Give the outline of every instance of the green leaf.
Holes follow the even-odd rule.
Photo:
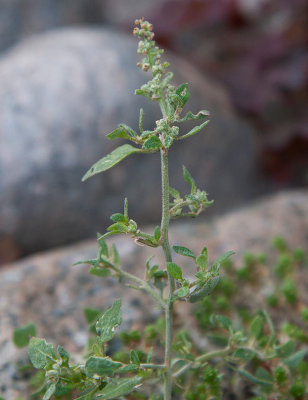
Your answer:
[[[98,258],[99,260],[102,254],[108,257],[108,247],[106,242],[100,233],[97,233],[98,249]]]
[[[282,345],[277,347],[276,348],[275,350],[278,357],[283,358],[287,357],[294,353],[295,349],[295,344],[294,340],[290,340],[288,341]]]
[[[232,356],[236,358],[239,358],[245,361],[247,361],[251,360],[256,357],[257,357],[257,353],[254,350],[246,348],[239,348],[235,350]]]
[[[29,345],[28,351],[29,357],[34,367],[38,369],[42,369],[45,368],[49,361],[56,361],[57,358],[52,344],[47,344],[47,342],[43,339],[35,338],[31,338]]]
[[[204,270],[206,270],[208,266],[208,258],[207,254],[200,254],[196,259],[196,263],[198,267]]]
[[[224,329],[229,330],[232,328],[232,324],[229,318],[225,316],[221,315],[213,315],[213,318],[210,320],[213,320],[213,323],[221,325]]]
[[[107,230],[108,232],[123,233],[127,233],[127,231],[128,227],[124,224],[119,222],[116,222],[108,227]]]
[[[95,175],[105,171],[111,168],[116,165],[128,156],[134,153],[142,152],[141,150],[134,147],[128,144],[123,145],[118,147],[109,154],[101,159],[92,166],[87,172],[82,179],[82,182],[90,178]]]
[[[95,267],[90,268],[89,273],[95,276],[102,277],[106,277],[110,275],[112,273],[106,268],[99,267],[93,266]]]
[[[54,383],[52,383],[48,388],[44,395],[43,400],[48,400],[52,397],[56,390],[56,384]]]
[[[99,336],[98,339],[100,343],[104,343],[112,339],[114,335],[114,331],[117,326],[121,324],[122,320],[121,313],[121,300],[117,299],[110,308],[106,310],[104,314],[99,319],[96,324],[96,329]]]
[[[118,126],[122,128],[123,128],[133,137],[137,137],[137,133],[130,127],[127,125],[123,123],[122,123]]]
[[[236,253],[233,251],[229,251],[223,254],[217,259],[213,265],[217,264],[221,264],[225,261],[231,256]]]
[[[155,135],[154,135],[145,141],[142,147],[144,149],[149,150],[153,150],[160,149],[162,144],[159,138]]]
[[[250,381],[256,384],[262,385],[267,384],[265,385],[269,385],[272,383],[263,379],[258,378],[251,374],[247,371],[242,369],[238,369],[239,374],[241,375]]]
[[[111,257],[113,261],[116,265],[119,265],[120,263],[120,258],[116,245],[113,243],[111,246],[110,250],[111,252]]]
[[[168,149],[169,148],[170,148],[173,142],[173,137],[169,135],[167,135],[164,139],[164,147]]]
[[[195,180],[194,180],[189,172],[185,166],[183,164],[183,176],[185,180],[192,188],[192,193],[195,190],[196,186]],[[197,201],[199,200],[197,199],[196,199]]]
[[[155,240],[159,241],[157,240],[159,240],[161,235],[161,231],[159,226],[156,226],[154,232],[154,236]]]
[[[118,373],[116,374],[122,373],[126,373],[138,371],[140,367],[138,366],[140,365],[133,364],[129,364],[127,365],[126,365],[120,368],[116,371]]]
[[[116,214],[112,214],[110,218],[113,222],[121,222],[126,223],[128,222],[126,217],[121,213],[114,213]]]
[[[180,192],[177,190],[171,187],[169,187],[169,192],[172,197],[176,199],[179,199],[180,197]]]
[[[206,110],[202,110],[197,113],[198,114],[193,114],[192,112],[188,112],[183,118],[178,121],[181,122],[188,120],[198,120],[203,119],[210,116],[210,112]]]
[[[179,105],[182,107],[186,104],[190,97],[190,93],[188,91],[188,84],[186,83],[182,83],[184,84],[179,85],[176,90],[175,92],[179,99]]]
[[[169,275],[173,278],[181,280],[182,278],[182,271],[181,269],[176,263],[172,262],[167,262],[167,268]]]
[[[140,364],[140,360],[138,354],[135,350],[131,350],[130,353],[130,359],[133,364],[138,365]]]
[[[183,286],[177,291],[176,295],[178,298],[182,298],[188,296],[188,295],[190,291],[189,287],[187,286]]]
[[[190,257],[195,259],[195,256],[192,251],[187,248],[183,246],[179,246],[175,245],[174,247],[173,245],[173,250],[178,254],[184,256]]]
[[[196,126],[187,133],[186,134],[179,137],[177,138],[180,139],[185,139],[197,133],[211,121],[209,120],[206,121],[200,125]]]
[[[119,138],[131,139],[130,138],[130,136],[123,127],[119,126],[119,127],[110,133],[105,136],[110,140],[113,140]]]
[[[98,263],[97,259],[91,259],[87,260],[84,260],[78,261],[74,263],[73,262],[73,266],[75,266],[83,264],[88,264],[93,266],[97,266],[98,264]]]
[[[291,369],[294,369],[298,367],[299,365],[303,360],[307,352],[307,349],[302,349],[304,350],[300,350],[294,354],[291,355],[283,360],[282,361],[283,363]]]
[[[263,332],[264,320],[260,315],[257,315],[253,320],[250,325],[250,332],[251,336],[257,339],[258,339],[262,336]]]
[[[36,328],[34,324],[32,323],[28,323],[27,325],[21,326],[14,330],[13,337],[13,341],[16,347],[21,348],[27,346],[29,342],[31,336],[35,336],[36,334]]]
[[[189,301],[193,303],[201,300],[205,297],[209,295],[210,295],[217,285],[219,281],[220,278],[221,277],[217,276],[210,279],[203,285],[202,286],[198,285],[196,289],[192,292],[190,296]]]
[[[60,356],[62,360],[62,365],[69,367],[69,362],[70,356],[68,352],[61,346],[60,345],[57,347],[57,351]]]
[[[124,396],[132,392],[142,381],[141,377],[137,376],[134,376],[136,377],[114,380],[114,382],[109,383],[105,386],[103,390],[98,393],[97,392],[96,398],[103,400],[106,400],[117,399],[122,396]]]
[[[105,357],[99,357],[91,356],[91,357],[87,359],[85,366],[85,371],[87,376],[91,378],[95,375],[113,377],[114,373],[118,368],[122,367],[122,364],[114,361],[109,358]]]

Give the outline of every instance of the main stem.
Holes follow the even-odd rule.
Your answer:
[[[172,346],[173,309],[172,297],[175,286],[174,279],[168,274],[168,290],[169,290],[167,302],[165,308],[165,320],[166,324],[165,333],[165,368],[166,368],[164,384],[164,400],[171,400],[172,386],[172,372],[171,368]],[[172,261],[171,253],[168,235],[169,221],[169,185],[168,162],[168,154],[166,150],[161,149],[161,164],[162,186],[162,219],[161,224],[162,246],[164,253],[166,263]]]

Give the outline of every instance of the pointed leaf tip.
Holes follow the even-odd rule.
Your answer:
[[[82,178],[82,182],[83,182],[95,175],[105,171],[111,168],[116,165],[128,156],[134,153],[141,152],[141,150],[134,147],[128,144],[123,145],[118,147],[106,156],[101,159],[92,166]]]

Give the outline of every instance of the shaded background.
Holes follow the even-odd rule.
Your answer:
[[[3,99],[14,98],[0,114],[0,142],[2,149],[0,164],[0,262],[5,263],[23,255],[95,235],[96,231],[104,229],[108,215],[119,210],[123,197],[127,195],[131,201],[132,217],[142,224],[157,222],[160,211],[158,168],[143,160],[142,165],[130,160],[120,169],[83,187],[79,182],[79,176],[111,146],[102,141],[90,144],[90,139],[101,140],[97,133],[105,133],[121,122],[134,124],[140,99],[124,98],[116,83],[131,93],[145,77],[132,69],[137,59],[135,53],[136,43],[130,41],[133,20],[143,15],[153,22],[158,43],[179,56],[174,62],[180,82],[191,81],[196,96],[193,111],[210,106],[215,134],[207,139],[196,139],[191,148],[175,153],[174,180],[181,187],[181,177],[175,173],[182,160],[192,171],[201,187],[205,187],[217,204],[208,211],[212,215],[242,205],[264,194],[286,188],[308,186],[308,123],[307,108],[308,86],[308,6],[305,0],[282,1],[274,0],[155,0],[90,0],[44,1],[0,0],[0,77]],[[46,140],[48,164],[27,166],[28,145],[42,154],[42,148],[34,141],[20,145],[33,135],[32,122],[41,114],[47,126],[40,124],[41,136]],[[68,108],[70,91],[91,76],[105,76],[102,82],[98,78],[88,94],[74,103],[74,114]],[[55,125],[46,120],[57,121],[61,130],[80,114],[79,127],[68,128],[65,136],[56,136]],[[43,103],[46,88],[53,90],[59,88],[59,103]],[[92,65],[86,69],[87,74],[74,74],[74,65],[78,64],[77,56]],[[64,162],[71,153],[65,153],[64,139],[68,149],[74,145],[80,158],[71,163]],[[30,169],[36,167],[22,182],[15,178],[14,169]],[[40,77],[40,95],[37,95],[37,79],[28,85],[31,69]],[[47,80],[50,64],[61,78]],[[149,126],[157,117],[156,111],[149,111]],[[14,129],[12,121],[20,121],[19,130]],[[200,73],[186,65],[185,60],[195,66]],[[64,87],[69,79],[75,80],[71,87]],[[95,89],[107,95],[99,99]],[[28,115],[27,121],[20,119],[21,112]],[[63,60],[73,63],[69,71]],[[143,189],[150,194],[143,201]],[[129,180],[128,167],[135,175]],[[78,30],[62,30],[70,25]],[[92,27],[100,36],[92,36]],[[88,129],[90,137],[86,139],[84,134]],[[59,104],[64,115],[59,117]],[[205,151],[198,140],[204,141]],[[101,104],[105,109],[100,117]],[[26,41],[36,33],[36,38]]]

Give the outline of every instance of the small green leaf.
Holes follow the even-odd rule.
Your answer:
[[[142,147],[144,149],[149,150],[153,150],[160,149],[162,144],[161,143],[160,139],[155,135],[154,135],[145,141]]]
[[[130,135],[128,134],[124,128],[119,126],[118,128],[106,135],[106,136],[109,140],[113,140],[119,138],[121,138],[130,139]]]
[[[128,222],[126,217],[121,213],[114,213],[116,214],[112,214],[110,218],[113,222],[121,222],[125,223]]]
[[[210,295],[217,285],[219,281],[220,278],[221,277],[217,276],[210,279],[203,285],[198,285],[196,289],[192,292],[190,296],[189,301],[193,303],[201,300],[205,297],[209,295]]]
[[[246,348],[239,348],[235,350],[232,356],[236,358],[239,358],[246,361],[252,360],[252,359],[257,357],[257,353],[254,350]]]
[[[122,373],[126,373],[138,371],[140,367],[138,366],[140,365],[133,364],[129,364],[127,365],[126,365],[120,368],[116,371],[118,373],[116,374]]]
[[[130,127],[127,125],[123,123],[118,126],[122,128],[123,128],[133,137],[137,137],[137,133]]]
[[[105,386],[103,390],[97,393],[96,396],[97,399],[106,400],[117,399],[123,396],[127,395],[133,391],[142,381],[141,377],[137,376],[136,376],[132,378],[118,379],[113,381],[114,382],[109,383]]]
[[[57,358],[52,344],[47,344],[47,342],[43,339],[35,338],[31,338],[29,345],[28,351],[29,357],[34,367],[38,369],[42,369],[46,367],[47,363],[51,361],[56,361]]]
[[[229,330],[232,328],[232,324],[229,318],[223,315],[213,315],[213,317],[212,319],[215,324],[217,324],[217,323],[223,327],[224,329]]]
[[[108,247],[106,242],[100,233],[97,233],[98,249],[98,259],[100,259],[100,257],[102,254],[108,257]]]
[[[118,147],[109,154],[101,159],[92,166],[84,176],[81,181],[85,181],[95,175],[105,171],[111,168],[116,165],[128,156],[134,153],[142,152],[141,150],[134,147],[128,144],[123,145]]]
[[[215,261],[211,267],[211,271],[213,271],[224,262],[231,256],[236,253],[233,251],[228,251],[222,255]]]
[[[54,383],[52,383],[48,388],[45,393],[43,399],[44,400],[48,400],[52,397],[56,390],[56,384]]]
[[[182,83],[184,84],[179,85],[176,90],[175,92],[179,99],[179,105],[182,107],[186,104],[190,97],[190,93],[188,91],[188,84],[186,83]]]
[[[156,226],[154,232],[154,237],[157,242],[159,240],[161,235],[161,231],[159,226]]]
[[[132,363],[133,364],[138,365],[140,364],[140,360],[138,354],[135,350],[131,350],[130,353],[130,359]]]
[[[211,121],[209,120],[206,121],[200,125],[196,126],[187,133],[186,134],[179,137],[177,138],[180,139],[185,139],[197,133]]]
[[[113,261],[116,265],[119,265],[120,263],[120,258],[116,245],[113,243],[111,246],[110,250],[111,254],[111,257]]]
[[[176,263],[172,262],[167,262],[167,269],[170,276],[176,279],[182,280],[182,271],[181,269]]]
[[[116,222],[108,227],[107,230],[108,232],[121,233],[127,233],[128,228],[127,225],[124,224],[119,222]]]
[[[272,383],[264,380],[257,377],[256,377],[247,371],[243,369],[238,369],[239,374],[241,375],[250,381],[256,384],[262,385],[267,384],[265,385],[269,385]]]
[[[88,264],[93,266],[97,266],[98,264],[98,263],[97,259],[91,259],[87,260],[84,260],[78,261],[74,263],[73,262],[73,266],[75,266],[83,264]]]
[[[173,245],[173,250],[178,254],[184,256],[190,257],[195,259],[195,256],[192,251],[187,248],[183,246],[179,246],[175,245],[174,247]]]
[[[200,254],[196,259],[196,263],[198,267],[204,270],[206,270],[208,266],[208,256],[204,254]]]
[[[113,377],[114,373],[118,368],[122,367],[122,364],[114,361],[109,358],[105,357],[98,357],[92,356],[86,360],[85,369],[86,374],[88,377],[92,377],[95,375]]]
[[[178,121],[181,122],[188,120],[198,120],[203,119],[210,116],[210,115],[209,111],[203,110],[202,110],[197,113],[198,114],[193,114],[192,112],[188,112],[183,118]]]
[[[169,187],[169,192],[172,197],[176,199],[179,199],[180,197],[180,192],[177,190],[171,187]]]
[[[100,277],[106,277],[110,275],[112,273],[106,268],[104,268],[95,266],[91,268],[90,267],[89,273],[92,275]]]
[[[282,361],[283,363],[291,369],[294,369],[298,367],[299,365],[303,360],[307,352],[307,349],[302,349],[304,350],[300,350],[294,354],[291,355],[283,360]]]
[[[27,346],[29,342],[31,336],[35,336],[36,334],[36,328],[34,324],[32,323],[28,323],[27,325],[21,326],[14,330],[13,337],[13,341],[16,347],[21,348]]]
[[[194,180],[189,172],[185,166],[183,164],[183,176],[185,180],[191,187],[191,194],[195,192],[196,186],[195,180]],[[195,201],[198,201],[197,197],[196,199],[195,197]]]
[[[98,339],[100,343],[104,343],[112,339],[114,335],[114,331],[117,326],[121,324],[122,320],[121,313],[121,300],[117,299],[110,308],[106,310],[104,314],[99,319],[96,324],[97,335],[99,335]]]
[[[188,296],[190,291],[189,287],[187,286],[183,286],[177,291],[176,295],[178,298],[182,298]]]
[[[60,345],[57,347],[57,351],[62,360],[62,365],[69,367],[69,362],[70,356],[68,352],[61,346]]]
[[[262,336],[264,323],[264,319],[259,315],[257,315],[253,320],[250,325],[250,332],[251,336],[257,339],[258,339]]]
[[[276,353],[278,357],[283,358],[287,357],[294,353],[295,349],[295,344],[294,340],[290,340],[280,346],[276,347]]]
[[[172,136],[168,135],[164,138],[164,147],[168,149],[169,148],[170,148],[173,142],[173,140]]]

